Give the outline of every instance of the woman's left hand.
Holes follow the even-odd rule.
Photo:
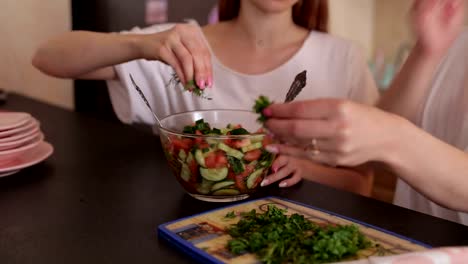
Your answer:
[[[285,187],[289,187],[296,184],[301,181],[303,177],[302,172],[303,174],[303,167],[305,161],[292,157],[284,155],[280,155],[280,156],[276,158],[272,165],[271,169],[273,172],[273,174],[269,175],[262,181],[261,186],[266,186],[278,181],[283,180],[279,183],[279,187],[283,188]],[[288,179],[283,179],[289,177]]]
[[[385,162],[390,158],[394,157],[393,153],[398,153],[394,149],[398,147],[399,140],[404,132],[404,128],[409,122],[399,116],[384,112],[376,108],[341,99],[319,99],[282,104],[275,104],[264,110],[264,114],[269,118],[265,125],[274,135],[278,139],[288,145],[271,145],[267,147],[270,152],[307,159],[333,166],[356,166],[371,161],[381,161]]]

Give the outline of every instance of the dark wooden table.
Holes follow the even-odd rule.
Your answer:
[[[11,95],[3,109],[29,112],[40,120],[47,140],[55,146],[55,152],[48,160],[40,164],[23,170],[17,174],[0,179],[0,263],[62,263],[88,264],[93,263],[191,263],[190,259],[157,240],[156,227],[165,222],[225,205],[197,201],[185,194],[171,174],[165,161],[158,137],[126,125],[99,120],[55,107],[16,95]],[[336,190],[309,182],[305,182],[297,186],[283,190],[272,188],[264,190],[263,195],[275,195],[309,204],[369,223],[434,246],[468,245],[468,227],[414,212],[367,198]]]

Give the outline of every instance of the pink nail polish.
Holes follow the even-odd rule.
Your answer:
[[[205,90],[205,81],[203,80],[199,80],[197,83],[198,87],[203,90],[204,88]]]
[[[269,181],[266,179],[265,179],[261,182],[260,186],[263,187],[267,185],[268,185]]]
[[[266,150],[271,153],[275,154],[279,153],[279,149],[277,147],[270,145],[269,145],[265,147]]]
[[[284,188],[288,186],[286,182],[281,182],[279,185],[279,187]]]
[[[207,86],[208,88],[212,88],[213,84],[213,80],[212,77],[208,77],[207,84]]]
[[[272,113],[271,109],[267,108],[263,110],[263,114],[266,116],[268,116],[268,117],[272,115]]]

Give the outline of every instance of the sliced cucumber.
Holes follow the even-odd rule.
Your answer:
[[[208,169],[204,168],[201,167],[200,170],[201,176],[207,180],[212,181],[219,181],[223,180],[227,177],[228,173],[228,169],[227,167],[219,168]]]
[[[190,170],[187,164],[183,163],[182,164],[180,176],[184,181],[188,182],[190,180],[191,174]]]
[[[221,131],[222,136],[223,135],[227,135],[228,131],[229,132],[233,130],[229,128],[222,128]]]
[[[228,189],[221,189],[214,192],[213,191],[213,195],[217,195],[222,196],[227,195],[225,196],[237,195],[241,193],[239,191],[235,189],[231,189],[227,188]]]
[[[235,184],[235,182],[231,180],[226,180],[228,181],[224,181],[216,183],[211,187],[211,191],[215,191],[221,189],[231,186]]]
[[[264,135],[255,135],[257,136],[252,135],[250,139],[252,143],[262,142],[264,137]]]
[[[257,149],[263,148],[261,147],[263,146],[261,142],[257,142],[241,148],[242,152],[245,152],[243,153]]]
[[[262,169],[258,169],[248,176],[247,181],[247,188],[251,189],[255,187],[257,186],[254,186],[259,177],[261,177],[264,170]]]
[[[194,157],[192,153],[190,151],[187,157],[186,162],[187,164],[191,164],[194,159]]]
[[[203,178],[201,184],[197,187],[197,191],[202,194],[209,194],[214,183],[215,182],[207,180]]]
[[[243,158],[244,154],[242,152],[232,148],[223,143],[219,143],[218,146],[218,148],[222,150],[228,155],[236,158],[240,160]]]
[[[200,166],[204,167],[206,166],[205,163],[205,159],[203,151],[199,149],[198,148],[195,152],[195,158],[197,162]]]
[[[180,149],[178,155],[179,157],[182,162],[186,162],[185,161],[187,157],[187,155],[183,149]]]

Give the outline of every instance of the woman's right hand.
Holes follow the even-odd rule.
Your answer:
[[[202,32],[198,26],[189,24],[178,24],[169,30],[153,34],[142,35],[139,42],[139,48],[143,59],[162,61],[172,66],[183,84],[185,84],[189,81],[194,80],[201,89],[212,86],[213,82],[212,74],[211,55],[208,47]]]

